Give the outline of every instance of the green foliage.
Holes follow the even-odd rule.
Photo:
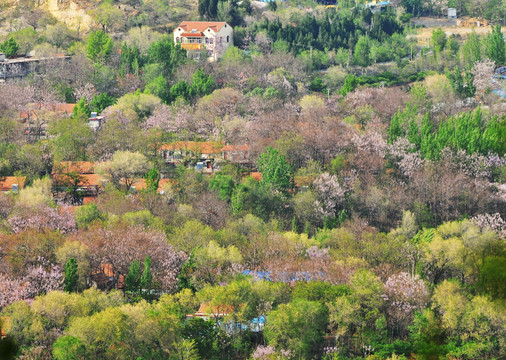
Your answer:
[[[152,94],[158,96],[162,101],[166,103],[170,103],[171,93],[171,89],[166,79],[165,79],[161,73],[160,75],[147,84],[144,91],[147,94]]]
[[[82,358],[86,355],[86,350],[85,346],[82,341],[78,338],[68,335],[59,337],[53,345],[53,355],[56,360],[73,360]]]
[[[99,114],[106,108],[115,104],[116,103],[116,99],[114,97],[110,96],[106,93],[101,93],[99,94],[94,96],[93,98],[88,105],[91,111],[97,112],[97,114]]]
[[[230,201],[235,187],[236,185],[234,180],[232,176],[228,175],[217,174],[209,181],[209,188],[212,190],[218,191],[220,198],[225,201]]]
[[[163,76],[167,76],[171,75],[177,66],[187,61],[186,52],[178,45],[176,46],[171,36],[164,36],[159,40],[152,43],[148,50],[147,64],[160,64],[162,67]]]
[[[84,119],[86,120],[90,117],[91,113],[91,110],[89,106],[86,102],[86,100],[83,96],[73,109],[73,116],[80,119]]]
[[[354,91],[358,84],[358,80],[356,76],[352,75],[348,75],[345,79],[345,81],[340,91],[341,96],[345,96],[349,93]]]
[[[440,53],[443,49],[444,51],[446,44],[447,46],[447,38],[445,32],[440,28],[438,28],[434,30],[433,29],[431,37],[432,45],[434,49],[435,53]]]
[[[77,262],[75,258],[69,258],[64,267],[65,276],[64,283],[64,290],[68,292],[72,292],[76,290],[78,278],[78,266]]]
[[[86,47],[87,55],[89,59],[95,62],[99,62],[107,60],[112,52],[113,44],[111,37],[107,34],[101,31],[95,31],[91,32],[88,38]]]
[[[215,88],[215,83],[213,79],[210,75],[205,74],[202,69],[198,69],[192,76],[191,91],[192,96],[199,96],[199,97],[210,94]]]
[[[107,219],[106,214],[100,211],[94,203],[81,206],[77,208],[74,215],[76,223],[79,228],[87,228],[87,226],[96,221],[103,221]]]
[[[157,167],[153,166],[145,175],[146,185],[146,190],[149,192],[156,193],[158,189],[160,178],[160,173]]]
[[[149,255],[146,255],[144,262],[143,272],[140,278],[140,289],[144,291],[148,290],[148,292],[151,288],[153,277],[151,273],[151,259]]]
[[[125,76],[129,74],[139,75],[139,70],[143,65],[143,60],[141,56],[140,52],[137,46],[130,47],[124,42],[121,49],[120,65],[120,69],[119,71],[121,76]]]
[[[125,289],[126,291],[134,293],[134,292],[138,292],[140,287],[140,281],[141,275],[140,264],[139,260],[135,260],[135,261],[131,263],[128,274],[125,278]]]
[[[323,338],[323,329],[327,321],[324,307],[318,302],[299,299],[295,299],[291,303],[279,305],[277,309],[270,312],[267,316],[269,320],[266,325],[264,335],[268,343],[276,348],[289,350],[293,353],[295,357],[304,358],[310,358],[313,352],[314,346],[320,343]]]
[[[0,45],[0,52],[4,53],[6,57],[11,57],[17,54],[19,47],[13,37],[10,37],[2,43]]]
[[[491,60],[495,62],[496,66],[498,66],[506,64],[506,52],[505,41],[501,30],[501,26],[498,24],[492,28],[492,32],[487,36],[486,41],[486,49],[487,55]]]
[[[470,97],[474,97],[476,90],[473,83],[474,77],[469,68],[467,68],[465,72],[463,78],[460,68],[456,66],[453,73],[447,72],[446,76],[450,82],[451,85],[454,90],[460,97],[464,99]]]
[[[371,64],[370,57],[370,40],[368,36],[360,36],[355,46],[354,53],[354,58],[356,63],[361,66],[366,67],[370,65]]]
[[[267,147],[264,153],[261,154],[258,159],[258,168],[262,175],[261,184],[271,189],[285,193],[294,187],[293,177],[293,171],[290,165],[286,160],[284,156],[280,155],[278,150],[270,147]]]

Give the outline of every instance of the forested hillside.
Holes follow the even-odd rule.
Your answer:
[[[504,3],[495,0],[367,2],[294,0],[273,2],[225,0],[106,1],[6,2],[0,5],[0,343],[0,360],[155,359],[323,359],[328,360],[375,359],[501,359],[506,357],[506,64]],[[224,28],[226,23],[232,36],[203,41],[204,33]],[[420,29],[414,21],[452,21],[458,25]],[[443,20],[449,8],[457,8],[457,20]],[[172,33],[179,28],[191,42],[182,41]],[[208,21],[204,31],[198,30],[198,21]],[[475,17],[472,28],[464,24],[470,16]]]

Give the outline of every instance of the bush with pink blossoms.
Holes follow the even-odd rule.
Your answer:
[[[25,230],[32,229],[37,231],[41,231],[44,229],[55,230],[67,234],[76,231],[76,224],[72,214],[64,209],[60,213],[57,208],[52,208],[45,205],[40,205],[34,209],[25,209],[22,213],[20,210],[19,215],[11,216],[8,221],[14,233],[19,233]]]

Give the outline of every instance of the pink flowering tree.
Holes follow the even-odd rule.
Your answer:
[[[34,209],[26,209],[18,214],[9,218],[8,221],[14,233],[18,233],[30,229],[38,231],[42,231],[43,229],[56,230],[66,234],[70,233],[76,230],[76,224],[73,215],[68,211],[63,210],[59,212],[57,208],[52,208],[46,205],[40,205]]]
[[[331,175],[328,173],[322,173],[313,183],[313,185],[317,191],[319,198],[320,206],[324,216],[328,217],[332,217],[336,216],[338,210],[344,201],[345,191],[340,184],[337,175]]]
[[[387,305],[388,323],[390,327],[402,337],[407,335],[407,326],[412,322],[415,312],[425,308],[429,299],[429,293],[423,281],[417,275],[412,276],[406,272],[402,272],[398,274],[390,276],[387,280],[384,287],[385,291],[382,297],[386,301]]]

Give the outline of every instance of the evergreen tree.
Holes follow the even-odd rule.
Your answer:
[[[8,38],[8,39],[1,44],[0,45],[0,52],[4,53],[6,57],[10,57],[16,55],[19,49],[19,47],[16,41],[11,37]]]
[[[83,96],[73,109],[73,117],[75,118],[84,119],[88,120],[91,115],[91,111],[89,106],[86,102],[86,100]]]
[[[143,272],[140,279],[140,288],[144,290],[149,290],[151,286],[153,277],[151,273],[150,267],[151,265],[151,260],[149,255],[148,254],[145,258],[144,263],[144,267]]]
[[[487,55],[490,59],[495,62],[496,66],[500,66],[506,64],[505,42],[502,34],[500,25],[496,25],[492,30],[492,33],[487,36],[487,41],[486,45]]]
[[[153,166],[145,176],[146,184],[146,191],[154,193],[158,192],[157,191],[160,179],[160,174],[156,166]]]
[[[109,57],[112,52],[113,44],[111,37],[107,34],[101,31],[90,32],[87,42],[86,51],[87,49],[87,55],[89,59],[95,62],[104,61]]]
[[[76,291],[77,284],[78,278],[78,267],[77,262],[75,258],[69,258],[67,262],[65,263],[64,270],[65,275],[64,280],[64,290],[68,292],[72,292]]]
[[[258,159],[258,168],[262,175],[261,184],[274,190],[286,193],[288,190],[293,188],[293,172],[291,166],[283,155],[279,154],[279,152],[276,148],[267,147],[264,153],[261,154]]]
[[[129,271],[125,279],[125,290],[129,292],[136,292],[139,290],[140,284],[140,279],[141,275],[140,268],[140,264],[138,260],[135,260],[130,266]]]

